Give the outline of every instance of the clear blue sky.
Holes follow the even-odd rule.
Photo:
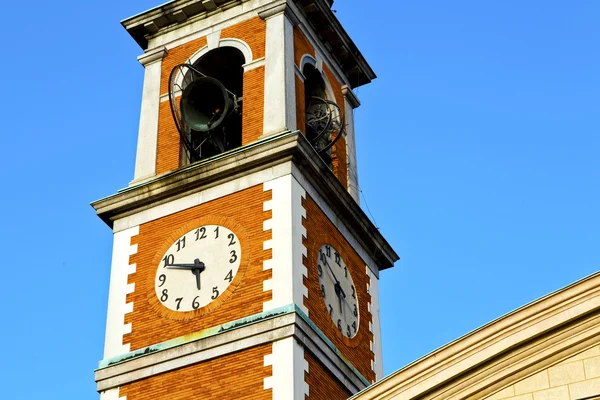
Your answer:
[[[403,259],[392,269],[381,274],[381,289],[385,368],[388,374],[442,345],[522,305],[598,270],[600,230],[600,107],[599,2],[592,0],[467,1],[335,0],[336,13],[380,78],[357,91],[363,105],[356,113],[361,187],[376,223]],[[102,355],[112,237],[110,230],[96,216],[89,203],[123,188],[132,179],[143,73],[135,58],[142,52],[119,24],[120,20],[159,4],[159,0],[98,1],[35,1],[3,3],[0,33],[5,39],[0,53],[1,137],[0,177],[2,182],[0,249],[5,262],[0,281],[0,296],[5,302],[0,323],[0,339],[4,361],[0,369],[0,399],[98,399],[92,373]],[[373,3],[380,9],[370,12]]]

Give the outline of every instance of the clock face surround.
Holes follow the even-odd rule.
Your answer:
[[[215,301],[227,291],[239,272],[242,258],[242,245],[239,237],[230,229],[224,226],[216,224],[205,224],[190,230],[175,239],[163,254],[159,260],[155,260],[156,270],[154,281],[154,295],[160,304],[175,313],[187,313],[202,309]]]
[[[359,328],[359,306],[357,293],[351,276],[342,256],[342,254],[329,244],[323,244],[320,248],[317,257],[317,270],[321,295],[330,318],[341,334],[350,339],[357,335]]]

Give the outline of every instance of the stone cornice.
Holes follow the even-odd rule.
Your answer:
[[[274,6],[264,10],[264,11],[259,12],[259,16],[263,19],[267,19],[282,13],[286,15],[286,16],[295,27],[299,23],[299,19],[293,10],[286,1],[282,3],[274,5]]]
[[[342,93],[345,98],[353,109],[354,109],[358,108],[361,104],[361,103],[356,95],[350,87],[346,85],[342,85]]]
[[[91,203],[99,217],[112,228],[114,221],[153,207],[244,176],[250,173],[291,161],[328,204],[339,219],[350,231],[364,250],[373,255],[373,259],[381,270],[391,267],[400,258],[348,192],[319,157],[303,135],[299,132],[284,132],[179,169],[159,176],[136,186],[128,187],[111,196]]]
[[[139,56],[138,55],[138,60],[144,67],[154,62],[161,60],[166,56],[168,52],[165,46],[157,48],[151,50]]]
[[[294,4],[326,47],[341,69],[353,88],[370,82],[377,77],[374,72],[341,24],[331,9],[331,2],[324,0],[264,0],[259,7],[262,18],[267,18],[270,11],[284,12],[295,26],[300,19],[287,4]],[[200,19],[210,18],[214,14],[250,1],[248,0],[173,0],[164,4],[124,20],[121,23],[143,50],[147,49],[149,38],[156,37],[164,32]],[[272,4],[274,8],[264,9]]]
[[[95,373],[98,391],[105,391],[138,380],[180,368],[184,366],[208,360],[245,349],[269,343],[289,337],[293,337],[318,358],[328,370],[342,382],[350,392],[355,393],[370,384],[341,354],[303,312],[292,305],[278,309],[251,316],[219,326],[122,355],[109,360],[103,360]]]
[[[460,400],[464,399],[483,398],[508,385],[564,360],[598,343],[600,332],[600,272],[521,308],[466,335],[396,372],[351,398],[353,400],[398,400],[440,398]]]

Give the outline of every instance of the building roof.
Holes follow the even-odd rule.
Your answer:
[[[600,340],[600,276],[599,272],[522,307],[448,344],[390,375],[354,396],[350,400],[456,399],[482,399],[512,384],[566,359],[597,344]]]

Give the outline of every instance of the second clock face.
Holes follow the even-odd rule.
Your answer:
[[[346,337],[351,338],[357,334],[359,327],[359,315],[358,300],[354,284],[351,276],[341,254],[332,246],[328,244],[324,244],[319,251],[317,263],[320,289],[329,315],[337,329]]]
[[[182,312],[189,312],[205,306],[218,298],[228,288],[238,272],[242,255],[239,238],[228,228],[218,225],[204,225],[190,231],[174,241],[165,253],[157,266],[155,278],[155,293],[162,305],[173,311]]]

